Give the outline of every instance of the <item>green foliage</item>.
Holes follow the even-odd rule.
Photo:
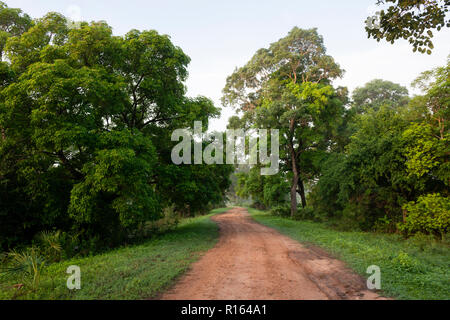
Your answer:
[[[434,175],[440,180],[444,182],[448,182],[450,177],[449,172],[449,166],[446,160],[448,151],[448,138],[440,139],[436,139],[433,127],[427,123],[413,123],[403,132],[403,137],[407,144],[405,147],[405,155],[407,159],[407,169],[409,175],[421,178],[425,176]]]
[[[291,216],[297,211],[297,192],[302,198],[302,205],[306,206],[304,183],[317,175],[317,161],[327,149],[335,147],[333,138],[339,130],[345,114],[344,103],[347,99],[345,90],[335,89],[331,86],[331,80],[342,76],[343,71],[331,56],[327,55],[323,39],[314,28],[306,30],[294,27],[287,36],[265,48],[259,49],[246,65],[238,69],[228,78],[224,90],[223,103],[237,108],[244,112],[241,119],[231,118],[230,128],[244,123],[248,128],[267,128],[280,130],[280,156],[282,160],[282,179],[290,178],[291,208]],[[265,204],[262,183],[255,183],[256,179],[251,176],[248,188],[243,188],[242,194],[251,194],[258,201]]]
[[[297,211],[297,214],[292,218],[295,220],[316,220],[315,213],[313,208],[309,206],[308,207],[304,207],[300,206]]]
[[[139,245],[127,246],[98,255],[73,258],[67,261],[51,264],[41,273],[40,284],[36,290],[30,290],[26,287],[19,290],[13,287],[22,279],[20,274],[8,274],[0,275],[0,300],[8,299],[41,300],[129,300],[154,298],[167,289],[188,270],[191,264],[200,258],[203,253],[216,245],[219,234],[217,225],[210,220],[210,215],[197,218],[185,219],[172,231],[155,237]],[[81,290],[68,291],[66,284],[68,275],[65,270],[72,265],[80,266],[82,273],[82,285]],[[217,211],[226,211],[225,208]]]
[[[27,286],[34,290],[38,289],[39,287],[41,276],[46,263],[44,259],[37,248],[32,247],[22,251],[11,251],[8,255],[7,266],[3,272],[4,273],[12,274],[17,275],[17,278],[24,282]]]
[[[172,231],[177,227],[180,221],[180,213],[176,212],[174,206],[164,209],[163,216],[162,218],[156,221],[149,221],[147,222],[137,229],[135,231],[132,237],[136,237],[138,238],[145,239],[159,234],[163,234],[167,232]]]
[[[209,119],[220,115],[220,110],[206,97],[189,98],[185,96],[189,57],[166,36],[153,31],[131,31],[123,36],[113,36],[111,27],[104,22],[81,23],[79,28],[68,28],[67,19],[59,13],[50,13],[32,23],[19,10],[6,8],[3,2],[0,6],[0,16],[12,17],[1,21],[0,30],[11,32],[7,39],[0,32],[0,41],[6,39],[4,46],[5,61],[0,63],[0,248],[11,248],[18,244],[30,243],[34,236],[44,230],[61,230],[69,248],[80,246],[98,251],[125,242],[134,229],[161,218],[163,209],[175,205],[177,210],[182,211],[188,206],[190,214],[204,213],[212,206],[223,201],[232,166],[176,166],[171,162],[170,151],[173,146],[170,137],[174,129],[192,126],[194,120],[202,120],[207,130]],[[71,244],[70,236],[78,238]]]
[[[398,108],[406,105],[409,101],[408,90],[403,86],[384,80],[376,79],[369,82],[363,87],[359,87],[354,90],[352,97],[353,103],[352,108],[357,113],[364,113],[370,110],[378,111],[383,106],[388,106],[392,108]]]
[[[415,83],[425,90],[425,95],[416,97],[404,106],[406,89],[390,83],[371,82],[364,88],[356,90],[354,97],[354,109],[359,110],[350,123],[353,133],[348,144],[342,153],[331,153],[324,157],[321,166],[321,175],[319,181],[314,185],[310,198],[317,215],[324,220],[334,220],[339,225],[368,230],[391,232],[402,230],[409,235],[419,231],[433,232],[422,228],[411,227],[413,222],[406,222],[405,205],[427,198],[429,194],[440,193],[444,199],[448,197],[449,170],[448,157],[448,129],[445,125],[448,121],[448,72],[450,68],[446,66],[421,75]],[[432,209],[427,212],[426,206],[421,209],[425,216],[429,215],[429,224],[440,224]],[[439,231],[433,229],[436,235],[442,235]],[[445,214],[440,205],[440,214]],[[442,227],[441,232],[447,230]]]
[[[429,234],[436,234],[443,238],[444,234],[448,232],[450,225],[450,199],[447,197],[443,197],[439,194],[429,194],[418,198],[416,202],[410,202],[404,205],[403,208],[406,212],[406,218],[405,223],[398,226],[400,230],[408,234],[412,234],[418,232]]]
[[[160,210],[152,186],[147,183],[153,173],[156,155],[149,141],[139,134],[132,134],[126,131],[104,133],[100,138],[104,150],[99,150],[91,162],[85,164],[83,171],[86,177],[83,181],[75,185],[72,191],[69,213],[80,226],[87,224],[94,228],[90,233],[111,234],[118,231],[119,226],[131,229],[146,221],[158,219]],[[105,219],[108,215],[110,219]]]
[[[284,203],[286,204],[280,204],[271,208],[270,212],[272,213],[270,214],[276,215],[274,216],[289,217],[290,215],[290,207],[288,203]]]
[[[61,231],[52,232],[44,231],[38,234],[37,238],[39,245],[39,251],[47,262],[51,263],[60,261],[62,258],[62,252],[63,248],[61,244]]]
[[[3,2],[0,1],[0,60],[2,60],[4,48],[8,39],[13,36],[19,36],[28,30],[32,25],[32,19],[28,15],[23,13],[20,9],[10,8]]]
[[[368,25],[366,28],[369,38],[373,38],[379,41],[382,39],[392,43],[399,39],[403,39],[408,40],[413,47],[414,51],[431,54],[434,47],[432,39],[434,35],[432,31],[436,29],[439,31],[443,28],[450,27],[450,21],[448,18],[448,12],[450,4],[449,0],[438,0],[434,1],[420,0],[411,1],[395,0],[378,0],[377,4],[382,7],[375,17],[368,17]]]
[[[276,207],[286,202],[286,198],[289,192],[289,184],[284,174],[282,173],[270,176],[260,176],[260,167],[254,167],[247,173],[237,173],[238,178],[236,191],[238,196],[244,198],[252,198],[254,202],[261,204],[264,207]]]
[[[358,129],[352,137],[344,155],[331,156],[324,162],[322,175],[313,192],[313,202],[319,211],[327,212],[329,216],[340,216],[347,220],[351,220],[365,230],[371,229],[378,219],[386,215],[395,221],[399,221],[401,214],[401,205],[405,195],[415,192],[414,186],[405,173],[404,157],[402,155],[403,145],[401,134],[406,124],[391,108],[382,108],[379,112],[371,111],[359,118]]]

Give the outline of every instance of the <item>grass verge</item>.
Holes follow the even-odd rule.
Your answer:
[[[25,299],[54,300],[80,299],[87,300],[118,300],[145,299],[154,297],[174,283],[178,277],[184,273],[192,263],[199,259],[202,254],[213,247],[216,243],[218,238],[218,226],[209,219],[213,215],[227,211],[227,209],[215,209],[207,216],[183,220],[176,230],[150,240],[141,245],[126,247],[95,256],[75,259],[54,264],[47,267],[41,277],[40,288],[34,291],[13,288],[14,285],[21,283],[21,279],[12,276],[0,275],[0,299]],[[67,290],[66,283],[69,276],[66,271],[70,265],[80,266],[81,272],[81,290]]]
[[[271,215],[269,213],[249,208],[249,212],[255,220],[267,226],[275,229],[291,238],[307,245],[311,244],[318,245],[340,259],[346,262],[348,266],[364,277],[368,277],[367,268],[372,265],[378,265],[381,270],[382,295],[399,299],[427,299],[431,300],[440,299],[446,300],[450,299],[450,247],[446,244],[441,242],[412,238],[406,241],[399,235],[369,233],[359,232],[345,232],[333,230],[320,223],[305,221],[296,221]]]

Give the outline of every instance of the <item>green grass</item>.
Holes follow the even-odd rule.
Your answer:
[[[450,247],[446,244],[441,242],[412,238],[406,241],[400,235],[381,234],[358,232],[344,232],[331,229],[323,224],[305,221],[295,221],[290,219],[273,216],[268,213],[249,208],[250,213],[256,221],[273,228],[299,242],[317,245],[326,250],[336,257],[346,262],[350,267],[363,276],[368,277],[366,273],[367,268],[372,265],[378,265],[381,269],[382,295],[399,299],[450,299]]]
[[[173,231],[153,239],[141,245],[122,248],[99,255],[66,261],[48,266],[43,273],[39,289],[34,292],[24,289],[19,291],[11,286],[21,283],[20,279],[9,276],[0,276],[0,299],[31,299],[50,300],[83,299],[92,300],[127,299],[143,299],[152,298],[172,285],[188,268],[195,261],[199,259],[201,255],[216,244],[218,237],[218,226],[209,219],[212,215],[227,211],[227,209],[215,209],[210,215],[202,217],[185,220]],[[72,265],[78,265],[81,269],[81,290],[69,291],[66,286],[66,282],[69,276],[66,272],[67,268]]]

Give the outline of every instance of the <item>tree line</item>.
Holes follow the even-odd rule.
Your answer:
[[[187,98],[185,83],[190,58],[166,36],[153,30],[145,31],[132,30],[123,36],[114,36],[111,27],[105,22],[82,22],[76,28],[61,14],[50,12],[42,18],[33,20],[19,9],[8,8],[5,3],[0,3],[0,248],[6,249],[31,242],[41,231],[58,231],[99,248],[115,246],[127,241],[150,222],[162,219],[168,211],[187,216],[202,214],[224,201],[232,166],[174,165],[171,160],[171,151],[175,143],[170,141],[173,130],[192,126],[195,120],[202,121],[206,131],[209,119],[220,116],[220,110],[206,97]]]
[[[243,198],[251,197],[256,207],[271,208],[274,213],[297,218],[334,221],[347,228],[401,232],[408,235],[420,232],[442,237],[448,230],[450,223],[449,185],[450,181],[449,154],[450,56],[446,65],[421,74],[413,84],[424,92],[411,98],[406,88],[385,80],[374,80],[355,90],[350,98],[347,88],[333,86],[333,81],[343,75],[344,71],[326,51],[323,38],[315,29],[300,29],[296,27],[285,37],[265,48],[258,50],[248,63],[234,72],[228,79],[224,91],[223,103],[237,108],[241,114],[230,119],[229,127],[280,129],[280,174],[268,177],[260,176],[258,166],[237,174],[237,194]]]

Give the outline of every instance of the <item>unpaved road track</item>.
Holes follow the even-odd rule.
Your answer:
[[[220,239],[216,247],[207,252],[175,286],[160,297],[165,300],[278,300],[343,299],[383,299],[375,293],[367,290],[365,281],[346,267],[343,262],[332,258],[320,249],[314,248],[307,248],[295,241],[280,234],[276,231],[253,221],[245,209],[235,208],[223,214],[218,215],[212,218],[220,226]]]

